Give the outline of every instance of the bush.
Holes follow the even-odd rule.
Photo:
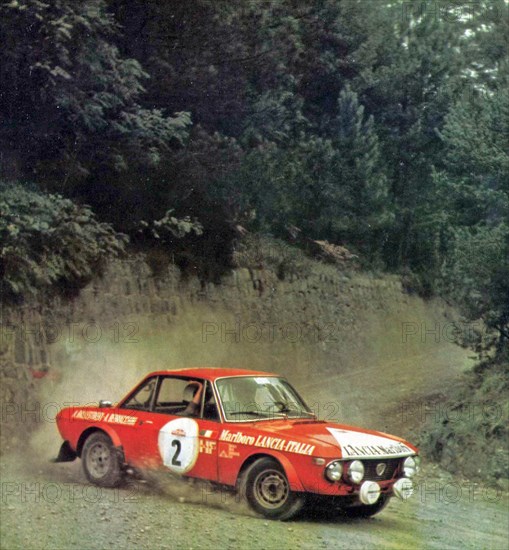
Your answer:
[[[290,245],[281,240],[258,234],[248,233],[237,245],[236,249],[233,256],[233,262],[235,267],[244,267],[250,269],[260,269],[265,268],[275,273],[280,280],[296,278],[305,278],[311,273],[314,263],[302,250],[295,246]]]
[[[461,473],[471,478],[479,478],[503,484],[509,477],[509,431],[507,423],[509,396],[509,362],[507,356],[505,359],[489,360],[478,365],[469,376],[463,386],[459,388],[440,405],[447,414],[441,415],[441,422],[433,420],[427,427],[422,437],[421,448],[431,459],[437,461],[447,470],[454,473]]]
[[[109,224],[98,222],[89,207],[77,204],[58,195],[46,194],[19,184],[0,184],[0,272],[3,282],[0,292],[4,300],[18,302],[31,295],[50,290],[80,288],[101,271],[107,259],[118,256],[123,253],[127,238],[115,232]]]

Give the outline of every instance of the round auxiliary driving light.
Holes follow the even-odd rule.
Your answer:
[[[381,489],[377,482],[370,481],[364,481],[361,486],[359,494],[359,497],[362,503],[366,505],[371,505],[375,503],[378,499],[381,493]]]
[[[414,491],[413,483],[410,479],[406,478],[399,478],[393,486],[393,492],[396,497],[404,501],[405,501],[413,495]]]
[[[338,461],[334,461],[327,465],[325,472],[325,477],[330,481],[334,482],[340,480],[343,470],[342,464]]]
[[[409,478],[411,478],[417,473],[418,469],[418,465],[414,457],[411,456],[406,458],[403,464],[403,471],[405,476]]]
[[[365,471],[362,462],[358,460],[355,460],[350,463],[348,470],[348,476],[351,481],[356,484],[360,483],[364,476]]]

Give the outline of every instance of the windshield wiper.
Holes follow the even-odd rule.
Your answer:
[[[306,415],[309,417],[316,419],[317,417],[315,413],[298,408],[297,409],[288,407],[288,404],[281,401],[281,402],[276,403],[280,405],[277,412],[283,413],[288,416],[289,413],[295,413],[299,416],[302,414]]]
[[[233,416],[236,415],[240,415],[244,414],[248,415],[264,417],[268,417],[277,415],[280,417],[284,417],[288,416],[286,414],[281,412],[265,411],[258,411],[250,410],[248,411],[235,411],[227,413],[228,414]]]
[[[305,414],[314,419],[316,419],[318,418],[316,414],[312,412],[308,411],[300,410],[299,413],[300,415],[301,413]]]

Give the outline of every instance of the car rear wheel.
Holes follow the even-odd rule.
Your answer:
[[[268,518],[283,520],[288,520],[297,514],[302,508],[304,504],[304,495],[292,492],[285,471],[278,462],[270,458],[261,458],[248,467],[244,473],[241,484],[241,492],[254,511]]]
[[[122,482],[123,474],[118,454],[110,438],[104,432],[95,432],[86,439],[81,455],[84,471],[87,478],[91,483],[104,487],[116,487]]]
[[[386,495],[381,495],[377,501],[377,502],[371,505],[358,505],[347,507],[342,509],[342,514],[350,518],[367,518],[372,516],[378,513],[384,509],[390,501],[390,497]]]

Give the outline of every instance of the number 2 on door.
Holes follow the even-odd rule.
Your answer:
[[[178,440],[174,439],[172,442],[172,447],[175,447],[175,452],[172,459],[172,465],[179,466],[181,466],[181,462],[178,459],[179,455],[181,451],[181,442]]]

